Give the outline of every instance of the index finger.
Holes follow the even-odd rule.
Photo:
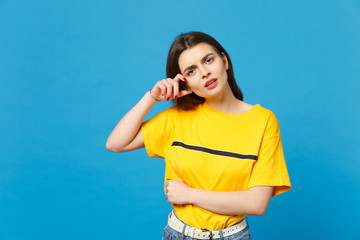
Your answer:
[[[186,82],[184,79],[186,78],[181,74],[177,74],[174,78],[174,80],[178,81],[176,82],[182,81]]]

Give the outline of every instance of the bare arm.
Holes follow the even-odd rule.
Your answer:
[[[113,130],[108,139],[106,144],[106,148],[111,151],[116,152],[122,152],[129,151],[144,147],[144,143],[140,128],[140,126],[147,113],[156,102],[152,97],[148,91],[139,102],[122,118]]]
[[[221,214],[232,215],[262,215],[265,213],[273,192],[273,186],[263,186],[253,187],[244,191],[211,191],[191,188],[182,181],[178,180],[170,180],[165,183],[168,201],[175,204],[193,204],[204,209]]]
[[[129,151],[144,147],[144,142],[140,128],[142,122],[148,112],[155,103],[160,100],[166,100],[166,101],[187,95],[190,93],[185,90],[179,92],[179,81],[184,79],[182,75],[178,74],[174,79],[170,79],[170,78],[162,80],[156,83],[151,92],[147,92],[143,97],[118,123],[110,135],[107,140],[106,147],[109,150],[113,152],[122,152]]]

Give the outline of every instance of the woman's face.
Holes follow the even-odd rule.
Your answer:
[[[219,55],[213,46],[206,43],[201,43],[193,47],[182,52],[179,57],[178,62],[181,73],[188,81],[188,85],[198,96],[206,98],[210,98],[219,94],[224,93],[225,89],[229,90],[227,70],[228,68],[228,61],[225,54]]]

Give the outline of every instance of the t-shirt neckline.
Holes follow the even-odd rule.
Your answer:
[[[255,104],[252,108],[245,112],[237,114],[231,114],[222,112],[213,108],[205,101],[202,105],[203,110],[209,115],[216,117],[218,117],[225,120],[225,119],[229,119],[232,120],[235,118],[243,118],[251,116],[254,113],[261,107],[260,104]]]

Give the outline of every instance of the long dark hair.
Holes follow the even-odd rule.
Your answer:
[[[217,52],[220,56],[225,55],[228,61],[228,68],[227,72],[228,78],[228,83],[231,89],[234,96],[239,100],[243,100],[243,95],[235,80],[232,64],[229,56],[225,49],[221,46],[219,42],[212,37],[204,33],[200,32],[188,32],[190,33],[180,34],[173,43],[169,51],[167,60],[166,71],[168,78],[173,78],[179,73],[181,73],[178,63],[179,55],[185,50],[191,48],[200,43],[206,43],[214,47]],[[187,110],[194,109],[198,105],[204,103],[205,98],[199,96],[194,93],[190,94],[180,98],[176,101],[176,105],[181,109]],[[186,82],[179,81],[179,90],[187,89]]]

